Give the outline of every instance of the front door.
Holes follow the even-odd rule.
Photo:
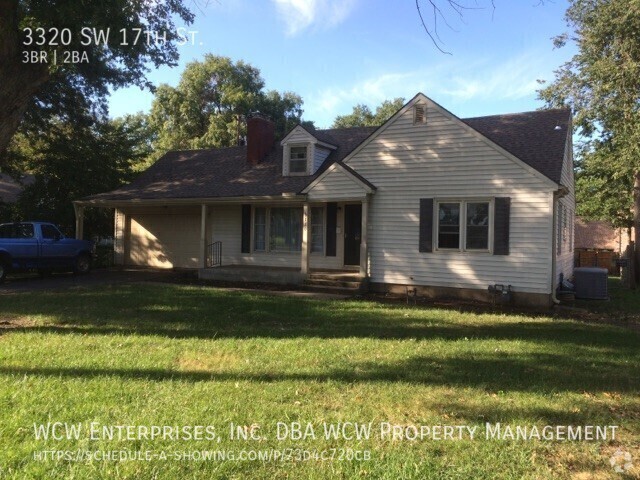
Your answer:
[[[350,204],[344,206],[344,265],[360,265],[361,226],[362,216],[362,208],[360,204]]]

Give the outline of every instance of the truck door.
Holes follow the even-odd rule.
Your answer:
[[[72,246],[64,241],[64,237],[54,225],[48,224],[40,224],[41,236],[41,265],[44,267],[64,267],[70,265],[75,257],[75,252]]]
[[[39,255],[39,245],[36,236],[33,224],[29,223],[13,223],[11,224],[5,224],[0,227],[0,237],[2,244],[10,254],[12,261],[13,268],[36,268]]]

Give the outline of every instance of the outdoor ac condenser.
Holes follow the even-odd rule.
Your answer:
[[[581,299],[593,299],[604,300],[608,299],[608,291],[607,287],[608,273],[607,269],[592,267],[581,267],[574,269],[575,297]]]

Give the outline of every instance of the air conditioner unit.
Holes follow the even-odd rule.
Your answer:
[[[608,273],[607,269],[592,267],[582,267],[574,269],[575,297],[581,299],[590,299],[605,300],[609,298],[607,285]]]

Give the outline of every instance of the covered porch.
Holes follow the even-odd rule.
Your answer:
[[[200,278],[229,281],[247,281],[295,285],[300,285],[319,274],[347,274],[351,278],[368,278],[368,258],[367,237],[369,213],[369,196],[329,201],[310,199],[305,194],[287,198],[247,198],[224,201],[126,202],[111,203],[75,202],[77,238],[83,237],[85,208],[114,208],[114,264],[125,266],[148,266],[158,268],[176,268],[197,269]],[[277,216],[271,210],[295,212],[295,232],[288,233],[294,240],[284,242],[290,250],[279,249],[282,239],[261,223],[276,222]],[[266,212],[266,220],[256,219],[256,212]]]

